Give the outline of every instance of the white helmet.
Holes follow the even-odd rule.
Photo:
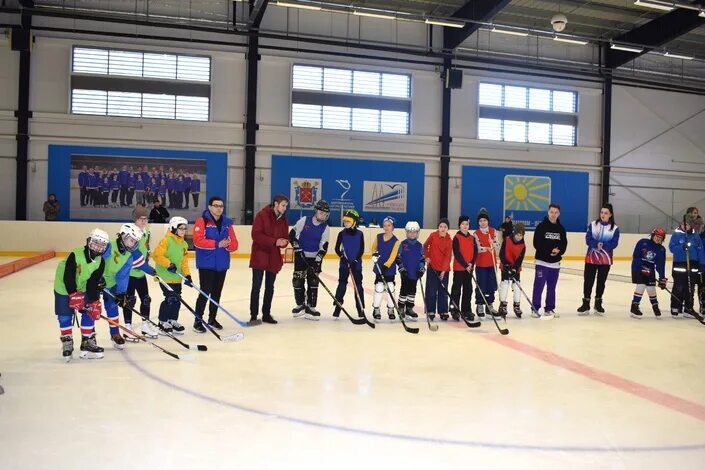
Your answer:
[[[143,232],[136,224],[132,223],[126,223],[121,226],[119,233],[120,238],[124,247],[131,252],[138,248],[139,242],[143,236]]]
[[[410,232],[416,232],[420,231],[420,227],[417,221],[410,221],[406,223],[405,227],[405,231]]]
[[[105,231],[96,228],[91,231],[87,239],[87,245],[89,249],[94,256],[104,253],[109,243],[110,243],[109,236]]]
[[[186,218],[179,216],[175,216],[171,218],[169,222],[169,226],[172,232],[175,232],[180,225],[183,225],[188,226],[188,221]]]

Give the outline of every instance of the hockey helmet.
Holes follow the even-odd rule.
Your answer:
[[[354,209],[350,209],[346,211],[345,212],[343,216],[343,223],[348,222],[352,223],[350,228],[355,228],[359,222],[360,218],[359,213]]]
[[[93,256],[97,256],[105,252],[109,243],[110,243],[109,236],[105,231],[96,228],[91,231],[87,239],[87,246]]]
[[[188,225],[188,221],[186,218],[179,216],[175,216],[170,219],[169,224],[170,229],[172,233],[176,233],[177,229],[181,226],[186,226],[184,227],[185,229]]]
[[[132,252],[138,247],[139,243],[143,236],[143,232],[136,224],[132,223],[128,223],[122,225],[118,234],[124,248],[128,251]]]
[[[420,231],[420,227],[417,221],[409,221],[405,226],[405,231],[408,232],[418,232]]]
[[[395,221],[394,217],[390,216],[386,216],[383,220],[382,224],[383,226],[385,222],[389,221],[392,225],[393,226],[395,226]]]
[[[663,228],[659,227],[657,227],[652,230],[651,235],[651,237],[652,241],[654,237],[657,236],[661,237],[661,241],[663,242],[665,240],[666,232]]]
[[[320,199],[316,204],[314,208],[317,210],[325,212],[330,212],[330,207],[328,202],[324,200]]]

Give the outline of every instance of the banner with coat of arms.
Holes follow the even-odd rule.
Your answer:
[[[305,210],[313,208],[318,200],[321,199],[322,189],[322,180],[313,178],[290,178],[290,209],[301,209]]]

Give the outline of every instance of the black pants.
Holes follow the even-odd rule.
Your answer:
[[[190,190],[185,190],[184,192],[184,196],[185,208],[188,209],[189,207],[189,200]]]
[[[472,274],[465,270],[461,271],[453,271],[453,278],[451,292],[451,298],[452,300],[451,309],[460,308],[461,313],[472,313],[471,304],[473,288],[472,279]],[[461,298],[461,289],[462,291],[462,301]]]
[[[132,323],[132,311],[135,307],[137,298],[135,294],[136,292],[139,297],[140,301],[140,315],[144,318],[149,318],[150,314],[151,297],[149,295],[148,284],[146,276],[138,277],[134,277],[130,276],[126,293],[128,298],[129,308],[127,307],[123,308],[123,317],[125,323]]]
[[[80,206],[82,207],[86,205],[88,200],[88,192],[86,188],[84,187],[80,187]]]
[[[198,269],[199,275],[200,288],[206,295],[210,294],[211,299],[220,304],[221,295],[227,272],[228,271],[218,271],[207,269]],[[207,296],[199,295],[197,300],[195,309],[198,314],[203,317],[205,311],[206,303],[209,302],[209,321],[216,318],[218,307],[213,303],[208,301]]]
[[[599,265],[586,263],[584,269],[584,273],[583,298],[589,299],[591,296],[593,286],[597,277],[597,285],[595,291],[595,298],[602,298],[605,288],[606,280],[611,267],[610,265]]]
[[[126,206],[127,204],[127,199],[128,189],[127,185],[121,185],[120,188],[119,196],[120,202],[120,206]]]
[[[346,262],[340,262],[339,269],[339,278],[336,290],[335,297],[341,305],[342,304],[347,288],[347,286],[350,270]],[[363,277],[362,270],[353,268],[352,270],[353,276],[353,281],[360,295],[359,299],[355,303],[359,315],[362,316],[362,309],[365,305],[364,293],[362,286]]]
[[[304,258],[301,256],[295,256],[294,263],[294,272],[292,282],[294,293],[295,301],[297,305],[302,305],[306,304],[310,307],[316,307],[317,303],[319,280],[313,270],[307,268],[316,266],[315,257]],[[305,288],[307,283],[308,289]]]
[[[693,263],[691,263],[691,271],[689,276],[685,262],[674,262],[672,274],[674,286],[672,290],[673,294],[671,297],[671,308],[672,312],[682,312],[684,306],[688,309],[693,309],[694,301],[693,295],[695,291],[695,286],[700,278],[697,267],[693,268]]]
[[[262,314],[264,318],[271,317],[271,305],[274,292],[274,285],[277,275],[277,273],[262,270],[252,269],[252,286],[250,300],[250,311],[251,319],[257,319],[259,311],[259,295],[263,278],[265,281],[265,285],[264,296],[262,306]]]
[[[164,285],[160,284],[160,286],[165,298],[160,305],[159,314],[159,318],[160,322],[165,322],[171,320],[178,320],[180,305],[180,298],[182,290],[182,283],[168,283],[172,290],[168,290]]]
[[[192,193],[193,203],[193,207],[195,208],[198,206],[200,193]]]
[[[404,306],[409,304],[412,308],[415,304],[415,299],[417,287],[418,279],[410,279],[405,276],[401,276],[401,284],[399,293],[399,297],[398,301],[400,310],[406,307]]]

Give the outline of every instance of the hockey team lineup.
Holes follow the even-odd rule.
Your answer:
[[[96,343],[95,322],[100,319],[108,323],[113,348],[123,350],[127,342],[144,342],[178,361],[180,356],[155,341],[162,335],[183,349],[207,352],[206,344],[189,344],[180,338],[187,328],[179,322],[181,307],[193,317],[192,331],[199,334],[209,333],[221,343],[245,340],[244,331],[225,335],[217,316],[223,314],[242,328],[278,323],[271,311],[276,276],[283,266],[282,249],[293,248],[293,317],[316,321],[322,316],[318,308],[319,286],[334,304],[332,318],[339,319],[342,312],[351,323],[374,329],[382,319],[383,302],[389,323],[398,321],[407,333],[418,334],[417,290],[420,286],[422,309],[429,331],[438,332],[440,322],[454,321],[473,329],[490,320],[501,335],[509,335],[506,321],[509,311],[508,293],[512,290],[512,313],[518,320],[523,317],[522,300],[529,304],[531,317],[549,321],[560,316],[556,308],[556,288],[567,243],[567,233],[560,223],[560,204],[550,203],[546,216],[534,231],[535,275],[531,298],[520,282],[526,248],[524,223],[506,220],[500,231],[490,226],[490,216],[483,207],[476,216],[477,229],[470,231],[470,216],[460,215],[455,236],[449,235],[450,222],[444,218],[422,244],[418,239],[421,227],[414,220],[405,223],[403,241],[394,236],[395,218],[386,215],[370,249],[374,284],[371,319],[366,312],[363,260],[366,249],[356,209],[345,210],[335,244],[330,244],[328,220],[331,208],[325,200],[318,200],[311,215],[302,216],[290,229],[285,216],[289,200],[280,193],[254,218],[250,262],[253,278],[249,320],[241,319],[220,302],[231,254],[240,248],[231,219],[224,216],[223,198],[213,196],[193,229],[200,286],[192,279],[185,236],[190,222],[179,215],[170,218],[167,232],[153,251],[146,208],[139,206],[133,211],[133,222],[124,224],[114,238],[98,227],[89,233],[84,246],[77,248],[58,264],[54,281],[55,312],[59,324],[62,356],[67,363],[74,357],[73,323],[79,323],[81,335],[79,354],[80,359],[102,359],[105,350]],[[693,305],[696,287],[703,305],[702,276],[705,271],[705,253],[699,233],[703,222],[696,208],[689,208],[668,244],[673,257],[673,287],[669,289],[665,269],[665,229],[655,226],[649,237],[637,241],[631,264],[631,281],[635,286],[630,311],[631,318],[643,318],[640,303],[646,291],[654,316],[662,316],[655,287],[669,292],[671,317],[705,321]],[[598,217],[587,226],[582,304],[577,309],[577,316],[605,315],[602,296],[620,236],[611,204],[603,204]],[[339,259],[337,284],[334,291],[322,278],[322,264],[331,247]],[[154,278],[162,293],[157,322],[150,319],[151,301],[147,279]],[[184,286],[199,293],[194,307],[181,296]],[[355,308],[352,315],[343,303],[350,282]],[[260,321],[259,294],[263,279],[265,284]],[[143,320],[139,330],[133,327],[132,317]],[[593,310],[591,306],[592,286],[596,286]],[[495,309],[495,295],[498,291],[499,305]]]

